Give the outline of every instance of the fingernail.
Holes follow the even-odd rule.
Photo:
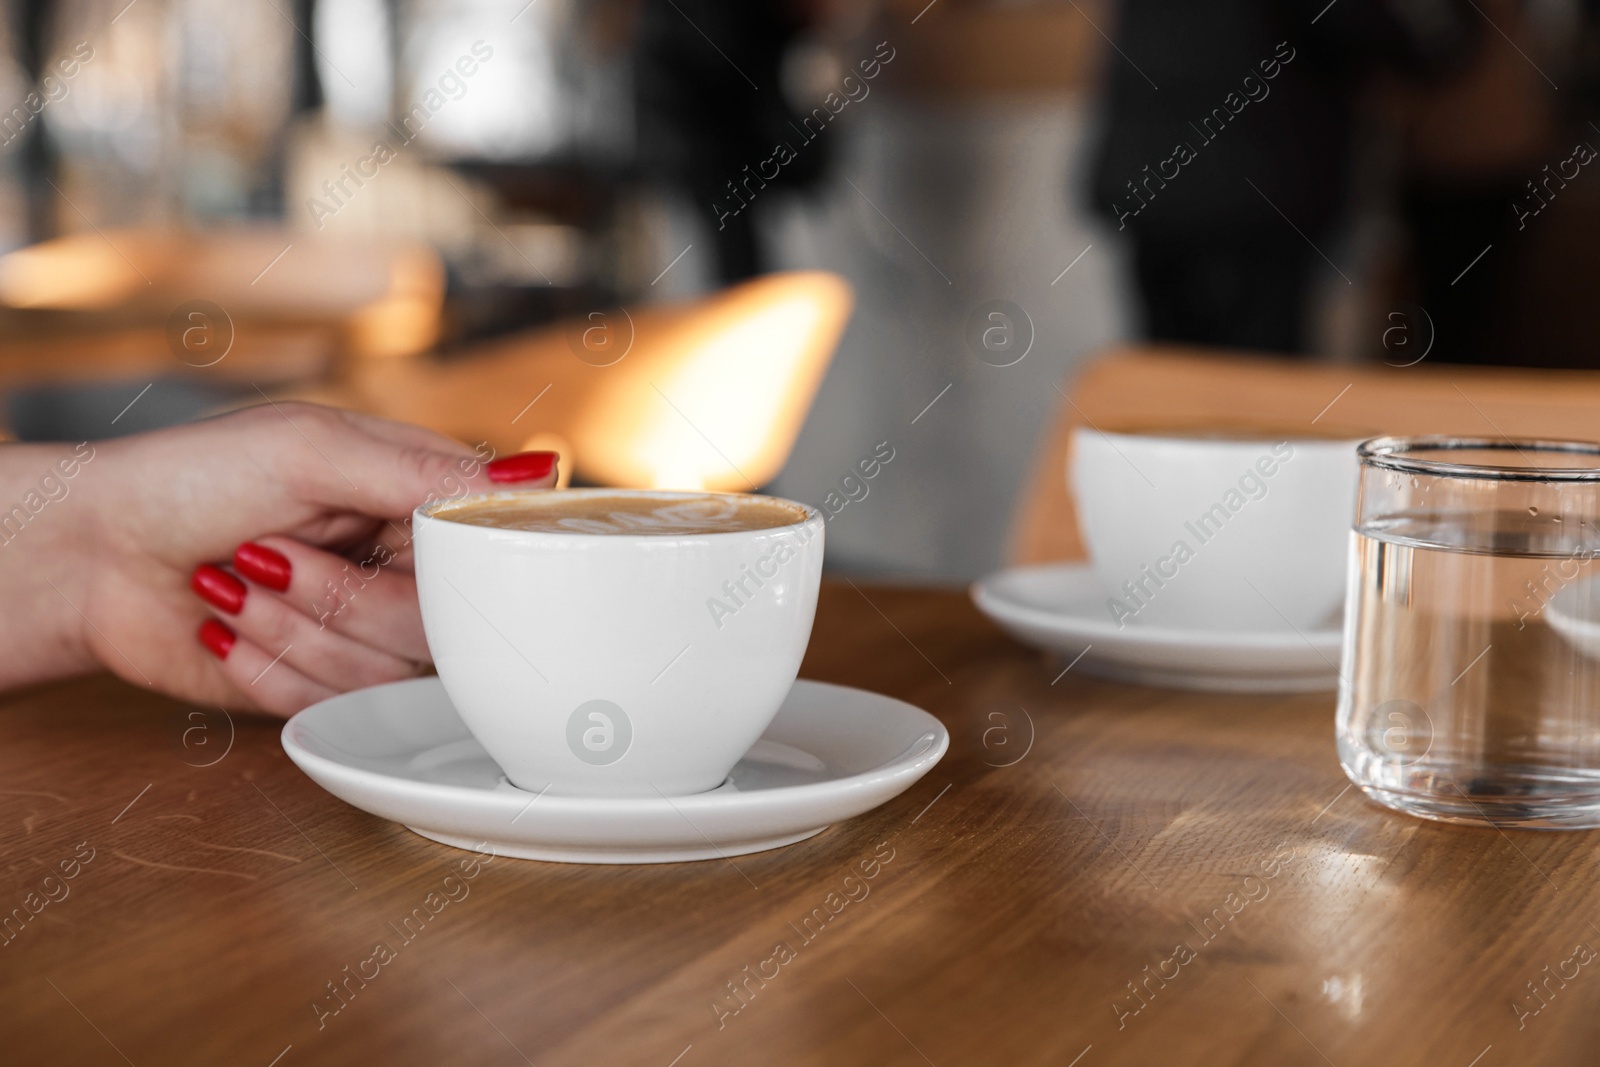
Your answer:
[[[279,592],[285,592],[289,588],[292,572],[291,561],[279,551],[251,542],[246,542],[237,548],[233,558],[233,566],[246,578]]]
[[[486,465],[485,470],[490,480],[499,483],[521,482],[542,479],[550,475],[557,465],[558,453],[549,451],[531,451],[512,455],[497,459]]]
[[[236,635],[229,627],[214,619],[207,619],[200,625],[197,636],[201,644],[220,660],[225,660],[236,642]]]
[[[220,610],[233,615],[238,614],[244,605],[247,592],[245,585],[232,575],[213,565],[204,564],[196,568],[191,579],[191,589],[205,601]]]

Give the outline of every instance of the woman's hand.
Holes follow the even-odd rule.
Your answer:
[[[274,404],[149,434],[78,447],[13,445],[0,449],[0,489],[19,505],[0,515],[0,586],[7,590],[5,618],[0,620],[0,685],[16,685],[104,666],[126,679],[196,702],[287,713],[343,690],[409,677],[429,662],[410,564],[410,514],[417,504],[514,481],[529,487],[555,484],[554,454],[532,453],[496,460],[427,430],[358,414],[303,404]]]

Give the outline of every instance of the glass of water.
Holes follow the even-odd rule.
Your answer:
[[[1351,546],[1344,655],[1337,723],[1340,760],[1350,779],[1380,804],[1430,819],[1524,827],[1579,828],[1600,826],[1600,565],[1600,443],[1437,437],[1385,437],[1360,446],[1360,487]]]

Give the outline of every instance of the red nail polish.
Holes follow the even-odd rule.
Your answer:
[[[556,466],[558,454],[550,451],[535,451],[515,454],[495,460],[486,465],[485,470],[490,480],[499,483],[521,482],[542,479],[550,475]]]
[[[246,586],[237,578],[213,565],[204,564],[196,568],[191,579],[191,589],[209,604],[228,614],[238,614],[244,605],[247,592]]]
[[[291,561],[279,551],[251,542],[246,542],[237,548],[233,558],[233,567],[247,578],[278,592],[285,592],[289,588],[292,572]]]
[[[201,644],[220,660],[225,660],[236,642],[236,635],[229,627],[214,619],[207,619],[200,625],[197,636]]]

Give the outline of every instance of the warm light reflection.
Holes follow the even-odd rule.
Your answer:
[[[1357,886],[1365,893],[1381,888],[1379,876],[1388,863],[1387,859],[1374,855],[1334,848],[1315,848],[1302,851],[1299,864],[1304,870],[1304,877],[1321,889],[1346,891]]]
[[[1362,1011],[1364,1000],[1364,983],[1362,974],[1358,972],[1352,975],[1345,976],[1335,975],[1324,979],[1322,983],[1322,993],[1331,1004],[1335,1005],[1345,1019],[1352,1022],[1358,1020]]]
[[[197,232],[153,229],[105,230],[62,237],[0,256],[0,306],[80,311],[134,306],[164,314],[182,301],[204,297],[222,305],[235,320],[291,318],[341,323],[351,355],[363,357],[412,356],[437,341],[445,281],[443,266],[435,252],[419,242],[359,238],[310,240],[274,228]]]
[[[594,388],[570,432],[587,478],[609,484],[680,489],[749,490],[773,478],[784,463],[847,317],[851,297],[847,286],[839,278],[819,272],[769,276],[731,291],[689,314],[654,329],[642,325],[633,351],[614,367],[595,370]]]
[[[501,451],[550,447],[536,442],[559,441],[563,472],[591,485],[747,492],[770,483],[787,460],[848,318],[853,296],[847,283],[835,274],[811,271],[767,275],[688,303],[613,308],[478,346],[447,360],[354,360],[336,385],[292,394],[422,425],[465,441],[490,442]]]
[[[47,307],[92,310],[115,306],[147,284],[137,271],[104,239],[92,233],[64,238],[14,251],[0,258],[0,303],[17,308]]]
[[[679,411],[656,404],[657,419],[668,425],[678,447],[669,454],[653,456],[658,475],[671,464],[715,469],[761,465],[772,426],[784,424],[784,408],[792,405],[789,397],[765,383],[794,381],[809,355],[801,342],[817,312],[812,299],[798,294],[753,311],[747,319],[711,325],[692,359],[685,359],[655,384]]]
[[[1283,900],[1285,929],[1293,929],[1293,936],[1307,945],[1325,945],[1340,936],[1357,911],[1369,914],[1392,903],[1395,895],[1405,892],[1397,882],[1394,860],[1395,850],[1404,848],[1404,838],[1416,830],[1406,826],[1400,838],[1386,838],[1381,854],[1349,849],[1325,842],[1308,841],[1294,847],[1294,858],[1284,860]],[[1373,975],[1367,975],[1361,996],[1374,1000]]]
[[[348,343],[352,355],[378,358],[409,356],[424,351],[437,340],[444,283],[443,270],[436,257],[419,249],[402,249],[395,252],[389,266],[389,287],[386,295],[356,310],[350,318]]]
[[[695,491],[707,489],[704,478],[694,469],[694,465],[663,458],[657,466],[648,488],[663,490],[682,490]]]

